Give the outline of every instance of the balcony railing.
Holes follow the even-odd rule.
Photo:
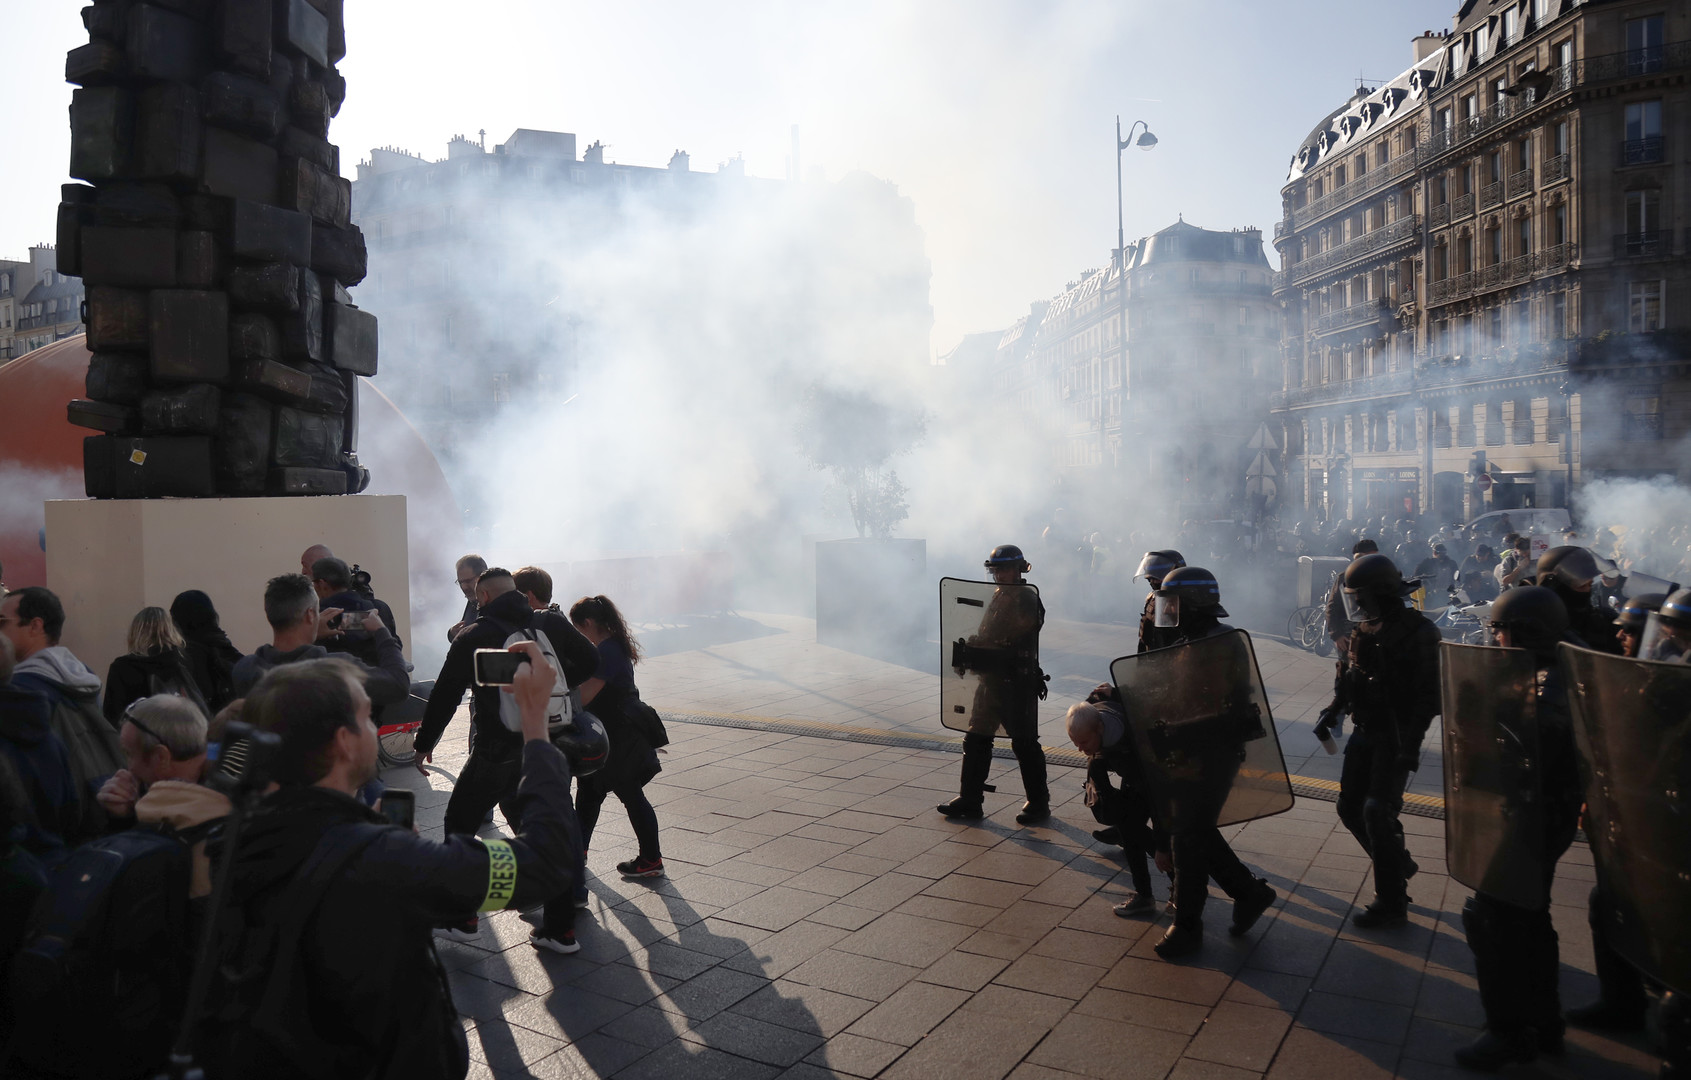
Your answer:
[[[1509,174],[1506,183],[1506,197],[1511,198],[1531,192],[1533,188],[1533,171],[1529,168]]]
[[[1614,235],[1614,258],[1652,258],[1672,255],[1672,241],[1673,235],[1671,230],[1653,230],[1640,232]]]
[[[1405,369],[1372,376],[1293,388],[1275,393],[1271,397],[1271,409],[1281,409],[1306,406],[1331,401],[1378,397],[1407,392],[1414,387],[1414,372]]]
[[[1624,140],[1621,145],[1620,164],[1624,166],[1631,166],[1662,163],[1665,159],[1664,140],[1660,135],[1645,138]]]
[[[1383,300],[1373,299],[1325,313],[1315,320],[1313,330],[1315,334],[1324,334],[1378,322],[1387,315],[1389,308]]]
[[[1479,204],[1481,209],[1486,209],[1501,203],[1503,199],[1503,182],[1495,181],[1485,185],[1480,191]]]
[[[1623,413],[1621,417],[1622,421],[1622,438],[1629,441],[1652,441],[1661,439],[1662,435],[1661,417],[1659,413]]]
[[[1542,184],[1547,185],[1567,179],[1570,174],[1570,154],[1564,153],[1552,157],[1545,160],[1542,167]]]
[[[1420,215],[1410,215],[1368,233],[1361,237],[1310,257],[1275,275],[1274,288],[1278,290],[1309,279],[1324,271],[1416,238],[1419,234],[1421,223]]]
[[[1470,216],[1474,213],[1475,197],[1473,193],[1469,192],[1457,196],[1452,202],[1452,220],[1459,220]]]
[[[1532,278],[1558,273],[1566,269],[1577,253],[1576,244],[1566,243],[1546,248],[1535,254],[1523,255],[1470,272],[1429,283],[1427,289],[1428,306],[1436,306],[1483,292],[1511,286]]]
[[[1300,228],[1334,210],[1389,185],[1394,181],[1411,173],[1417,164],[1417,154],[1407,153],[1354,179],[1350,182],[1294,210],[1291,218],[1292,228]]]
[[[1448,225],[1451,219],[1451,205],[1447,202],[1432,207],[1429,213],[1429,227],[1435,229]]]
[[[1574,85],[1586,85],[1618,78],[1643,76],[1691,67],[1691,41],[1585,58],[1575,62]]]

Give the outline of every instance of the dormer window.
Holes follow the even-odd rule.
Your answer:
[[[51,270],[43,272],[42,285],[50,287],[53,283],[53,274]]]

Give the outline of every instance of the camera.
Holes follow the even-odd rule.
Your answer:
[[[520,664],[529,662],[526,656],[503,649],[476,649],[474,655],[474,680],[478,686],[500,686],[512,684]]]
[[[350,571],[351,587],[353,591],[371,600],[375,599],[371,576],[368,571],[363,571],[359,565],[354,563]]]

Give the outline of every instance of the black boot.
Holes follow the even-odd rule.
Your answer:
[[[1257,888],[1253,894],[1235,900],[1233,907],[1233,917],[1229,930],[1230,936],[1239,937],[1247,933],[1260,917],[1274,902],[1277,897],[1275,890],[1263,879],[1257,879]]]
[[[949,819],[980,820],[983,815],[983,800],[991,765],[993,743],[991,737],[965,734],[959,796],[949,803],[938,805],[938,811]]]
[[[1527,1033],[1499,1033],[1487,1028],[1474,1042],[1455,1051],[1454,1056],[1457,1063],[1464,1068],[1485,1072],[1494,1072],[1511,1063],[1530,1061],[1536,1056],[1532,1038]]]
[[[1352,915],[1351,921],[1354,926],[1360,929],[1384,929],[1404,926],[1407,922],[1407,905],[1388,904],[1377,900],[1363,910]]]
[[[1167,961],[1189,955],[1199,950],[1202,945],[1202,925],[1183,926],[1176,922],[1153,947],[1157,955]]]
[[[1012,747],[1017,759],[1027,801],[1016,819],[1019,824],[1032,824],[1049,819],[1049,795],[1044,752],[1036,737],[1012,739]]]

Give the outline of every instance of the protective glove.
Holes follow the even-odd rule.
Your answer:
[[[1320,741],[1327,753],[1336,754],[1338,750],[1337,744],[1332,736],[1332,729],[1342,720],[1343,714],[1342,708],[1336,705],[1328,705],[1319,715],[1314,731],[1316,738]]]

